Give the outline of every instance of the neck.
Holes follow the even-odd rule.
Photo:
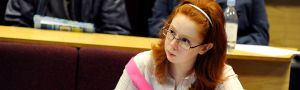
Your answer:
[[[193,71],[193,65],[180,64],[182,65],[177,64],[175,65],[176,64],[171,64],[169,68],[171,77],[175,80],[176,84],[176,85],[180,82],[186,77],[192,73]]]

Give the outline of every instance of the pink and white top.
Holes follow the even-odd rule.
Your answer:
[[[167,82],[163,85],[158,82],[155,77],[152,71],[154,70],[152,70],[154,66],[153,62],[152,53],[151,51],[147,51],[140,53],[131,59],[129,63],[127,64],[119,81],[115,89],[116,90],[188,90],[188,89],[195,80],[195,78],[194,73],[188,76],[175,87],[175,81],[173,78],[169,77],[167,78]],[[237,76],[230,65],[226,65],[224,71],[224,76],[226,77],[225,81],[217,86],[215,90],[243,90],[243,88]]]

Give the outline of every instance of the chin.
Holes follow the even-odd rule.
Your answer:
[[[176,58],[168,55],[167,56],[168,61],[172,63],[176,63]]]

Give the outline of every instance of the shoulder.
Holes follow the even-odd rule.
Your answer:
[[[226,64],[224,68],[224,79],[223,83],[219,84],[215,90],[243,90],[243,88],[239,80],[238,79],[238,75],[236,74],[235,73],[232,67],[231,66]]]
[[[238,79],[238,76],[234,71],[232,66],[226,64],[224,68],[223,76],[224,74],[223,78],[224,76],[224,82],[229,81],[235,79],[239,80]]]
[[[151,51],[144,51],[146,52],[142,52],[133,57],[127,64],[123,72],[122,76],[121,76],[115,89],[116,90],[137,90],[135,84],[137,82],[139,82],[145,80],[140,76],[144,76],[148,74],[147,71],[147,65],[148,67],[150,63],[149,62],[151,58]],[[132,78],[133,77],[135,78]]]
[[[132,60],[134,60],[134,62],[135,62],[137,66],[140,70],[142,73],[145,69],[149,69],[152,65],[152,60],[153,62],[152,57],[152,51],[145,51],[143,52],[142,52],[133,57]]]
[[[232,66],[226,64],[224,68],[224,72],[223,72],[225,79],[230,77],[231,76],[236,75],[232,67]]]
[[[152,51],[146,51],[139,53],[135,56],[132,58],[137,64],[144,63],[145,63],[149,62],[152,58]]]
[[[145,52],[141,52],[137,54],[137,55],[132,58],[134,59],[141,59],[150,58],[152,54],[152,51],[143,51]]]

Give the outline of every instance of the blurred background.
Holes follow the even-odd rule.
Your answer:
[[[300,31],[300,2],[297,0],[265,0],[267,13],[270,26],[269,30],[270,36],[270,46],[287,47],[297,48],[300,49],[300,35],[299,37]],[[132,31],[133,35],[138,36],[142,36],[147,37],[148,35],[148,19],[152,14],[151,8],[152,8],[154,1],[155,0],[142,0],[144,1],[136,0],[125,0],[126,2],[127,10],[130,21],[132,27]],[[1,0],[0,7],[0,23],[2,26],[3,22],[4,14],[6,8],[6,4],[8,0]]]
[[[281,47],[288,47],[300,49],[300,4],[299,0],[265,0],[267,13],[270,27],[269,29],[270,37],[270,46]],[[148,36],[148,18],[151,17],[152,13],[151,9],[153,5],[154,1],[155,0],[125,0],[127,12],[128,14],[132,29],[132,35],[137,36],[149,37]],[[291,80],[290,84],[291,84],[290,90],[300,90],[299,85],[296,83],[300,84],[300,66],[298,61],[298,67],[297,65],[291,68]],[[6,5],[8,0],[1,0],[0,3],[0,25],[3,25],[4,13],[5,13]]]

